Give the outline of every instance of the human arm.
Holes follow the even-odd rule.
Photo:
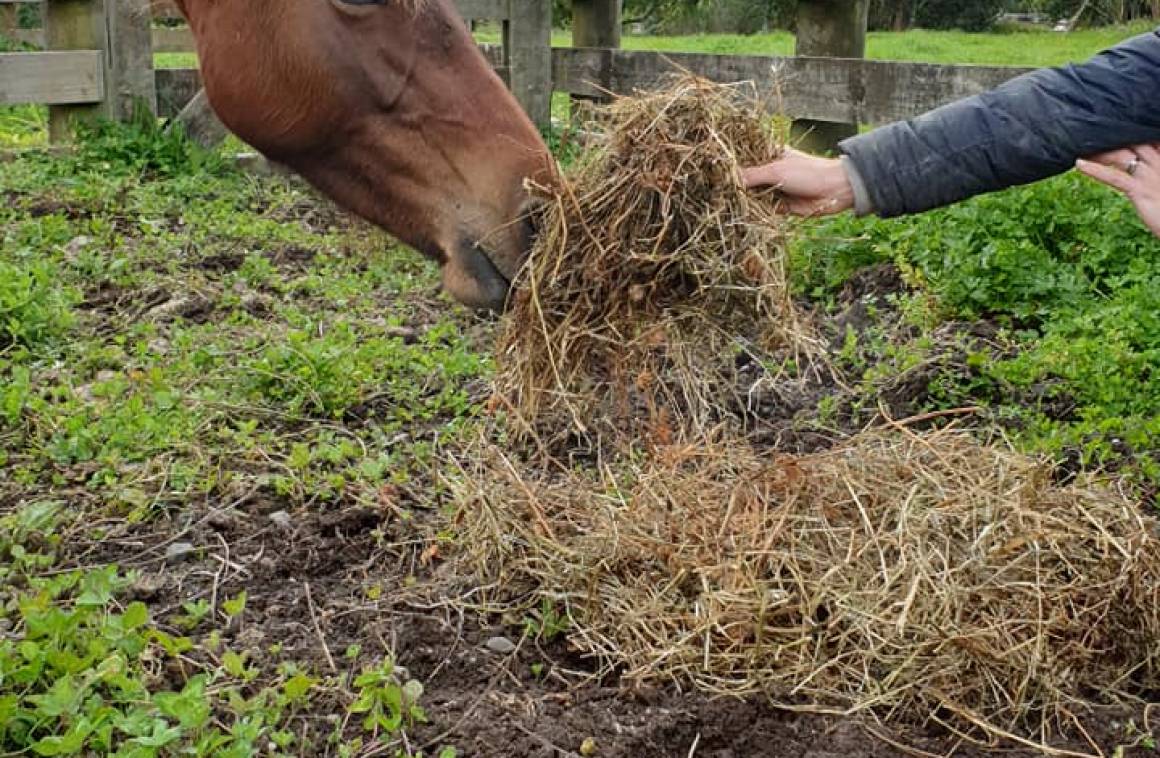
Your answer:
[[[1082,64],[1043,69],[1018,77],[991,91],[943,106],[915,119],[892,124],[841,142],[842,159],[831,161],[791,153],[784,160],[746,171],[746,181],[752,186],[776,183],[788,197],[814,197],[810,194],[823,191],[825,206],[811,205],[812,213],[836,212],[850,208],[887,217],[913,213],[948,205],[978,194],[1036,181],[1070,170],[1079,158],[1133,145],[1160,142],[1160,29],[1132,38]],[[840,186],[843,174],[849,188]],[[784,171],[792,162],[796,171]]]

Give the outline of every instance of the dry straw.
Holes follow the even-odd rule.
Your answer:
[[[859,437],[831,451],[797,458],[758,452],[741,442],[721,440],[665,449],[634,464],[625,459],[596,470],[569,473],[521,471],[499,447],[489,447],[457,483],[462,535],[474,569],[505,589],[505,598],[537,603],[544,598],[568,609],[573,643],[631,679],[674,681],[729,695],[763,694],[788,707],[856,713],[912,723],[933,719],[965,732],[1013,735],[1044,742],[1075,725],[1088,697],[1129,697],[1160,688],[1160,543],[1138,504],[1109,490],[1053,487],[1047,467],[956,431],[914,436],[892,430]]]
[[[855,713],[889,722],[940,723],[971,737],[1002,737],[1045,745],[1078,721],[1090,698],[1130,698],[1160,688],[1160,550],[1155,523],[1129,498],[1109,488],[1056,486],[1042,464],[952,430],[916,435],[901,426],[866,433],[824,452],[794,458],[752,445],[735,422],[739,356],[771,366],[777,355],[816,358],[814,338],[788,296],[783,232],[774,197],[755,198],[741,188],[738,165],[767,158],[781,148],[742,89],[682,76],[663,89],[614,102],[603,114],[604,144],[552,199],[498,353],[497,412],[477,444],[457,455],[458,473],[450,477],[466,564],[498,592],[487,607],[556,604],[568,613],[572,643],[630,679],[672,681],[727,695],[764,695],[787,707]],[[576,442],[594,431],[603,442],[577,463]]]
[[[751,84],[719,85],[683,75],[661,90],[615,101],[597,115],[607,142],[574,170],[563,189],[552,194],[540,221],[541,233],[523,273],[499,349],[501,370],[496,387],[501,397],[540,432],[564,428],[588,433],[595,422],[624,429],[634,418],[671,416],[696,429],[711,423],[737,386],[735,373],[742,356],[763,356],[773,350],[807,351],[813,344],[793,309],[788,293],[781,219],[772,194],[756,195],[744,189],[739,166],[769,159],[781,152],[780,138],[762,113]]]

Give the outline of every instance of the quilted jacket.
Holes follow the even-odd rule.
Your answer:
[[[990,91],[949,104],[911,120],[895,123],[845,140],[839,147],[855,190],[857,213],[894,217],[948,205],[979,194],[1037,181],[1072,169],[1078,157],[1144,143],[1160,143],[1160,28],[1130,39],[1082,63],[1038,70],[1018,77]]]

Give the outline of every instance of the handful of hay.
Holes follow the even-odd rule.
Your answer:
[[[810,331],[789,300],[781,223],[773,197],[756,198],[742,188],[737,166],[770,158],[779,144],[740,89],[683,77],[667,89],[614,103],[606,110],[607,143],[553,199],[500,344],[495,392],[510,412],[493,417],[477,444],[458,455],[459,476],[450,477],[466,564],[490,586],[503,588],[491,606],[555,604],[568,614],[572,643],[633,680],[674,680],[717,693],[762,694],[787,707],[853,713],[912,723],[940,722],[965,735],[1044,743],[1074,724],[1089,697],[1130,698],[1160,688],[1160,541],[1155,524],[1129,498],[1109,488],[1057,487],[1042,464],[950,430],[918,435],[900,425],[861,435],[825,452],[795,458],[755,446],[729,417],[742,359],[770,366],[776,357],[816,356]],[[563,461],[559,444],[595,430],[605,440],[585,466]]]
[[[739,167],[769,161],[781,151],[779,138],[763,115],[751,85],[717,85],[686,75],[665,89],[612,103],[600,115],[608,143],[574,171],[564,190],[553,196],[541,221],[541,233],[520,279],[499,350],[501,371],[496,390],[523,419],[539,429],[568,427],[583,432],[600,418],[626,431],[640,418],[668,417],[683,427],[698,428],[710,422],[736,389],[734,376],[739,357],[781,347],[799,350],[810,344],[789,299],[783,247],[783,223],[771,195],[757,196],[743,188]]]

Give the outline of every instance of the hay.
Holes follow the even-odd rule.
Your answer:
[[[666,450],[634,464],[624,458],[597,471],[521,472],[498,446],[481,448],[456,484],[461,530],[472,568],[505,592],[497,601],[550,602],[567,609],[573,644],[631,680],[671,681],[729,695],[766,695],[780,705],[867,715],[910,723],[936,719],[958,729],[1043,736],[1065,729],[1088,697],[1123,698],[1160,688],[1160,544],[1153,524],[1130,499],[1106,489],[1052,486],[1046,466],[953,431],[914,436],[891,431],[863,435],[829,452],[799,457],[765,454],[729,439]]]
[[[508,406],[540,430],[565,428],[586,433],[599,420],[626,431],[638,417],[669,415],[698,430],[711,423],[730,393],[735,393],[739,354],[764,355],[776,348],[804,351],[813,345],[789,299],[783,244],[784,228],[773,194],[755,195],[742,187],[740,166],[770,159],[781,151],[781,141],[762,111],[751,84],[720,86],[687,75],[656,91],[616,101],[596,114],[607,143],[573,171],[564,188],[552,194],[539,223],[541,233],[520,278],[499,349],[501,371],[495,387]]]
[[[483,607],[493,610],[553,603],[568,613],[571,643],[631,680],[671,681],[730,696],[761,694],[786,707],[854,713],[886,721],[941,723],[964,734],[1044,743],[1073,725],[1088,698],[1130,698],[1160,687],[1160,545],[1155,524],[1128,497],[1109,488],[1055,486],[1045,465],[958,432],[914,433],[900,425],[860,435],[827,452],[790,458],[748,441],[737,413],[745,387],[737,367],[746,361],[768,372],[761,380],[800,381],[801,374],[776,367],[823,362],[805,317],[796,313],[788,293],[784,232],[774,196],[755,197],[741,187],[737,166],[774,155],[781,145],[743,89],[681,76],[664,89],[615,102],[603,112],[605,143],[552,198],[497,352],[496,409],[477,442],[451,456],[459,471],[446,478],[456,504],[463,563],[494,591]]]

